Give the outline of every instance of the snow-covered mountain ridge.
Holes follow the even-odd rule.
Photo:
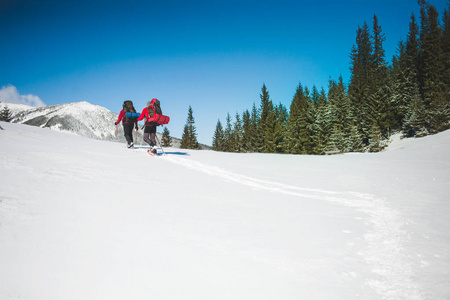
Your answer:
[[[58,131],[71,133],[90,138],[102,140],[115,141],[125,143],[125,139],[123,135],[123,126],[116,127],[114,124],[117,119],[118,115],[101,106],[95,105],[85,101],[77,102],[36,108],[24,105],[5,103],[0,103],[0,111],[6,105],[12,113],[12,122],[47,128]],[[133,132],[134,138],[136,144],[145,144],[142,139],[137,137],[136,132]],[[179,140],[172,137],[173,147],[179,147]],[[158,135],[161,138],[160,132]]]
[[[80,102],[42,107],[29,109],[18,113],[13,116],[13,122],[26,124],[61,131],[72,132],[82,136],[103,140],[111,140],[116,139],[115,133],[114,123],[118,116],[105,108],[82,101],[84,102]]]

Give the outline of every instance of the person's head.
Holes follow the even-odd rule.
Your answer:
[[[151,104],[151,101],[147,101],[146,105],[148,108]]]

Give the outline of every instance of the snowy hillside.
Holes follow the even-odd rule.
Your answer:
[[[55,130],[73,132],[86,137],[111,140],[115,139],[115,128],[113,124],[117,119],[117,115],[102,107],[85,102],[77,102],[68,104],[40,107],[25,111],[14,116],[13,122],[17,122],[35,126],[45,127]]]
[[[381,153],[316,156],[261,154],[239,154],[173,149],[165,149],[167,156],[150,157],[144,149],[130,150],[120,144],[80,137],[20,124],[0,122],[0,132],[0,299],[172,299],[450,299],[450,157],[450,131],[419,139],[395,140],[387,151]]]

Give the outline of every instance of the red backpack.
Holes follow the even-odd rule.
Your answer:
[[[155,98],[151,100],[151,104],[148,108],[147,122],[151,125],[156,126],[168,124],[170,120],[170,117],[163,115],[162,112],[160,105],[160,101]],[[152,116],[150,116],[150,111],[154,112],[153,113]]]

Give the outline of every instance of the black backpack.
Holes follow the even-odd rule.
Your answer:
[[[131,100],[126,100],[123,105],[123,109],[125,113],[125,117],[123,121],[123,122],[128,123],[132,123],[137,122],[137,116],[136,111]],[[131,117],[127,117],[131,114],[126,114],[128,113],[134,113]]]
[[[160,101],[158,99],[154,99],[153,108],[155,113],[161,115],[162,115],[162,111],[160,105]]]

